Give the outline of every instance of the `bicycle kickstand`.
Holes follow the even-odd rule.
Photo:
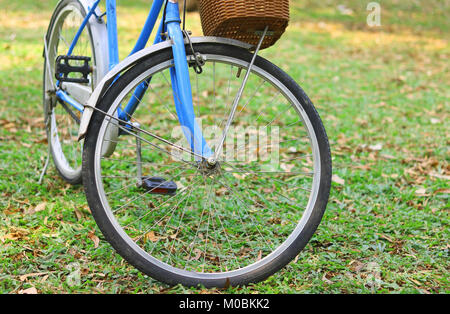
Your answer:
[[[48,55],[47,39],[45,34],[44,36],[44,57],[46,61],[46,69],[48,72],[51,82],[51,84],[53,88],[53,92],[56,91],[56,86],[53,80],[51,73],[50,65]],[[40,175],[39,179],[38,184],[41,185],[43,181],[43,179],[48,169],[49,164],[51,156],[50,144],[47,145],[48,150],[47,151],[47,155],[45,163]],[[46,122],[45,120],[45,127],[48,128],[50,122],[50,118],[48,117]]]
[[[43,168],[41,172],[40,177],[38,183],[40,185],[42,184],[43,180],[44,177],[48,169],[49,164],[51,156],[50,146],[48,144],[48,148],[46,160]]]
[[[141,148],[141,141],[139,127],[140,127],[139,123],[133,123],[133,126],[137,128],[136,133],[136,148],[137,176],[138,182],[137,184],[140,188],[143,184],[142,179],[142,167]]]

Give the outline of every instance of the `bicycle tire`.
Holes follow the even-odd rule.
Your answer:
[[[295,81],[279,68],[265,59],[258,57],[255,62],[255,67],[263,70],[289,89],[293,96],[297,99],[309,120],[315,133],[320,154],[320,167],[318,192],[308,217],[294,239],[277,255],[253,268],[210,275],[208,274],[180,270],[176,271],[151,257],[147,256],[145,252],[132,243],[115,219],[111,212],[104,206],[97,182],[99,181],[96,165],[96,159],[101,150],[98,146],[101,127],[105,119],[110,120],[105,115],[98,111],[94,112],[85,140],[83,154],[83,172],[85,193],[94,218],[106,239],[125,260],[146,274],[162,282],[172,285],[181,284],[187,286],[203,285],[207,287],[219,287],[244,285],[261,281],[272,275],[293,260],[305,246],[313,235],[320,223],[328,201],[331,183],[331,156],[327,136],[325,130],[318,114],[309,98]],[[143,74],[147,70],[166,62],[170,62],[173,57],[170,48],[156,53],[134,67],[120,77],[101,100],[98,107],[102,111],[107,112],[121,92],[135,79]],[[194,44],[194,51],[207,55],[223,56],[237,60],[241,60],[247,64],[251,61],[252,54],[248,51],[241,48],[219,44]]]

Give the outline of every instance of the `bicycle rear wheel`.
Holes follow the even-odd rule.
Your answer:
[[[217,163],[211,164],[193,155],[177,118],[170,80],[170,69],[173,65],[171,49],[156,53],[121,76],[103,98],[92,118],[84,144],[83,163],[84,186],[90,208],[97,223],[107,240],[130,263],[147,274],[165,283],[192,286],[200,284],[209,287],[237,286],[263,280],[290,262],[308,242],[319,224],[327,203],[331,180],[331,160],[327,136],[317,113],[307,96],[287,74],[263,58],[257,58],[224,148],[224,155]],[[233,101],[252,56],[248,51],[240,48],[216,44],[195,44],[194,50],[202,54],[206,62],[201,74],[192,71],[191,78],[195,113],[206,141],[213,152],[221,135]],[[119,105],[124,105],[132,98],[135,87],[146,81],[149,88],[129,122],[120,121],[119,126],[122,132],[113,155],[108,157],[102,155],[102,148],[108,142],[107,133],[108,125],[114,121],[114,115]]]
[[[81,173],[82,143],[78,143],[77,138],[81,112],[58,99],[55,94],[55,63],[58,56],[66,55],[73,40],[86,15],[86,11],[78,0],[63,0],[58,3],[51,20],[46,39],[47,43],[49,65],[45,57],[43,73],[43,92],[44,112],[48,143],[55,166],[62,178],[72,184],[81,184]],[[91,20],[81,35],[71,55],[90,57],[93,70],[89,77],[89,83],[84,84],[78,83],[61,83],[59,87],[66,91],[75,100],[81,104],[85,104],[97,84],[104,75],[104,61],[99,66],[97,60],[105,57],[101,49],[100,40],[96,32],[91,31],[92,24]],[[71,65],[78,65],[74,61]]]

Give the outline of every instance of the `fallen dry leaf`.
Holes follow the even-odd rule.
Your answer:
[[[349,263],[349,265],[351,270],[358,273],[359,272],[364,268],[365,264],[362,262],[355,260],[354,260]]]
[[[100,239],[95,235],[95,231],[93,230],[88,233],[88,237],[94,242],[94,248],[98,248],[99,243]]]
[[[202,255],[202,252],[198,249],[194,249],[194,251],[196,254],[197,255],[189,260],[199,260]]]
[[[74,212],[78,221],[82,220],[83,216],[83,215],[79,210],[75,209]]]
[[[437,173],[431,172],[428,174],[433,177],[446,180],[450,180],[450,176],[448,175],[442,175]]]
[[[48,273],[28,273],[30,274],[26,274],[19,277],[19,280],[23,282],[24,281],[30,277],[35,277],[45,275]]]
[[[25,211],[25,214],[31,215],[37,212],[39,212],[45,210],[46,208],[47,203],[45,202],[43,202],[34,207],[30,208],[29,209]]]
[[[0,241],[3,242],[6,240],[19,240],[26,239],[29,232],[28,230],[19,228],[11,228],[9,233],[0,237]]]
[[[420,196],[429,196],[430,194],[428,193],[427,195],[426,190],[425,188],[420,188],[415,191],[415,195]]]
[[[374,151],[380,151],[382,149],[383,145],[381,144],[377,144],[375,145],[370,145],[368,146],[369,150]]]
[[[260,250],[258,254],[257,261],[261,260],[262,256],[262,251]]]
[[[371,166],[370,165],[372,164],[365,164],[367,165],[362,165],[352,166],[353,169],[367,170],[371,170]]]
[[[421,283],[416,280],[412,279],[413,278],[408,278],[409,280],[419,286],[421,286]]]
[[[45,210],[47,204],[48,203],[45,202],[41,203],[34,208],[34,212],[37,212]]]
[[[215,191],[216,196],[220,196],[224,195],[229,194],[229,193],[228,189],[224,187],[221,187]]]
[[[145,239],[150,241],[153,242],[157,242],[159,239],[155,234],[153,231],[151,231],[145,235]]]
[[[389,236],[377,233],[378,236],[380,236],[380,238],[384,239],[391,243],[392,243],[396,242],[391,238]]]
[[[82,209],[87,212],[87,213],[92,214],[90,209],[88,205],[84,205]]]
[[[38,294],[38,292],[36,288],[34,287],[29,288],[24,290],[20,290],[18,293],[19,294]]]
[[[345,180],[341,178],[337,175],[333,175],[332,177],[332,181],[340,185],[345,185]]]
[[[289,164],[281,163],[280,166],[280,168],[286,171],[287,172],[291,172],[291,171],[295,166],[295,164]]]
[[[388,154],[381,154],[380,157],[387,160],[392,160],[397,158],[393,156]]]
[[[435,118],[431,118],[430,121],[432,124],[439,124],[441,121],[439,119]]]
[[[440,189],[435,190],[433,194],[450,194],[450,189],[442,188]]]
[[[323,277],[322,275],[322,281],[323,281],[328,284],[332,284],[332,281],[331,281],[326,277],[327,273],[324,273]]]

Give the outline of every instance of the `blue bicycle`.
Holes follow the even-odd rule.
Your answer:
[[[133,50],[125,60],[119,63],[116,0],[106,0],[106,13],[99,10],[100,0],[60,0],[54,12],[45,38],[44,91],[44,109],[49,149],[55,165],[62,178],[72,184],[83,183],[88,202],[95,220],[106,239],[122,257],[141,271],[165,283],[212,287],[236,286],[261,281],[279,270],[295,258],[308,242],[319,225],[327,203],[331,184],[331,158],[327,136],[319,116],[309,98],[291,77],[258,54],[266,37],[271,35],[270,26],[258,30],[259,40],[257,46],[222,37],[193,37],[181,25],[178,0],[154,0],[147,20]],[[154,44],[145,48],[156,24],[157,28]]]

